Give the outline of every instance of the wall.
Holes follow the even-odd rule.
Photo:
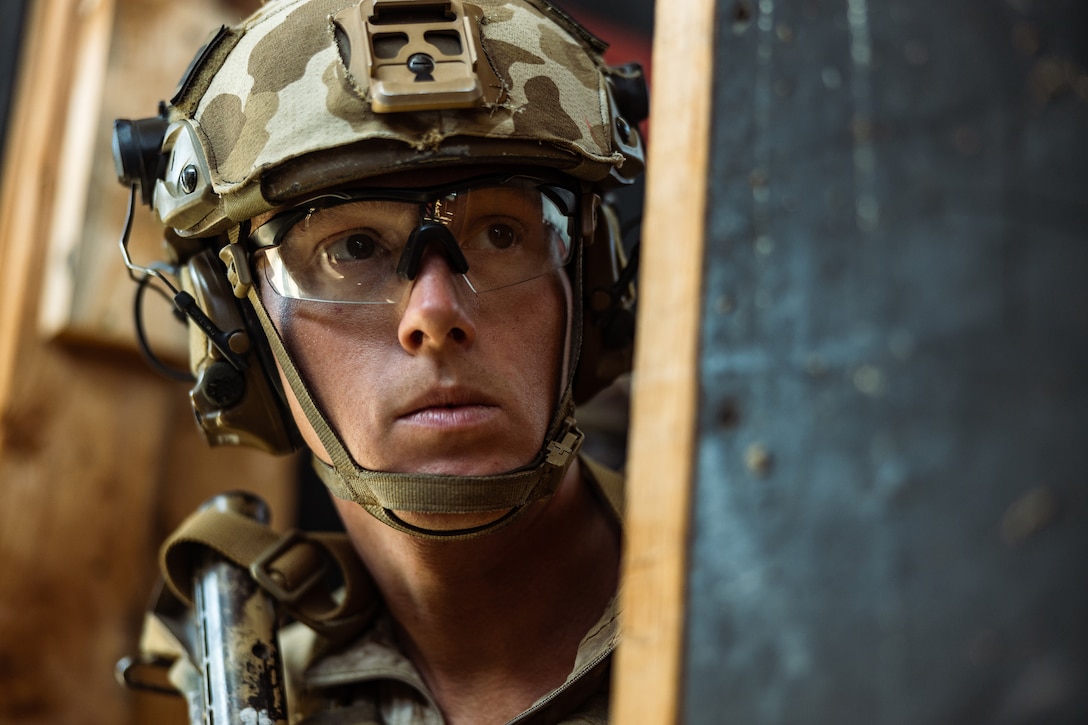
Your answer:
[[[0,723],[90,723],[185,722],[179,700],[130,693],[114,683],[114,662],[135,650],[142,617],[156,572],[155,555],[161,538],[203,499],[225,488],[247,487],[270,501],[280,527],[291,523],[295,463],[245,451],[208,449],[197,437],[184,386],[154,375],[133,350],[129,307],[134,288],[123,272],[116,245],[124,209],[124,190],[116,183],[108,148],[112,117],[153,115],[157,99],[168,94],[205,34],[241,10],[208,0],[188,3],[54,0],[28,4],[27,23],[4,156],[0,213]],[[154,324],[168,350],[177,335],[162,312]],[[154,250],[154,231],[141,223],[135,243],[139,250]]]

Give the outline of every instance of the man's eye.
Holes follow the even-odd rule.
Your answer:
[[[514,245],[517,240],[517,236],[514,230],[508,225],[496,223],[488,226],[486,233],[488,246],[499,249],[506,249]]]
[[[383,249],[378,241],[371,235],[364,233],[353,233],[341,239],[329,246],[327,253],[334,261],[342,262],[351,261],[363,261],[372,259],[380,254]]]

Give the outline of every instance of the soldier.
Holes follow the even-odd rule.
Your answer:
[[[293,722],[457,723],[607,721],[608,661],[617,641],[616,598],[620,552],[620,478],[581,455],[574,410],[630,365],[632,287],[608,193],[641,174],[643,154],[636,123],[645,116],[645,87],[637,67],[609,68],[600,58],[605,45],[545,0],[362,0],[273,0],[236,28],[224,28],[203,48],[158,119],[118,124],[117,153],[123,176],[161,218],[193,319],[194,411],[210,443],[252,445],[277,453],[308,446],[357,556],[375,585],[377,607],[349,638],[320,636],[303,627],[283,636]]]

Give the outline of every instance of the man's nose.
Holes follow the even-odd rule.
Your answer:
[[[413,353],[428,349],[437,350],[450,345],[472,346],[476,335],[476,327],[469,309],[465,305],[468,288],[461,280],[445,254],[434,245],[422,251],[416,273],[409,289],[407,302],[399,324],[398,337],[403,349]]]

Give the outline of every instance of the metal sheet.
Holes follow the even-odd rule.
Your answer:
[[[711,172],[700,379],[702,401],[689,578],[683,721],[692,723],[1088,723],[1088,299],[1088,11],[1082,3],[962,0],[739,1],[719,3]]]

